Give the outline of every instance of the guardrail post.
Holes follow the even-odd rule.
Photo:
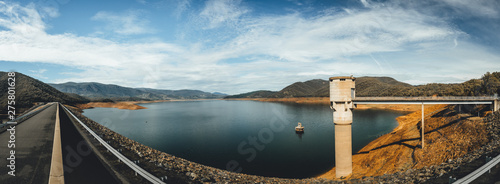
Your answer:
[[[424,104],[422,101],[422,113],[421,128],[422,133],[421,131],[422,144],[420,145],[422,145],[422,149],[424,149],[424,132],[425,134],[424,129],[425,125],[424,122],[425,118],[424,111]]]
[[[449,184],[451,184],[455,182],[456,180],[457,182],[457,178],[453,178],[451,175],[449,178]]]
[[[160,179],[163,181],[165,181],[169,178],[166,176],[162,176],[164,177],[160,177]]]
[[[490,162],[492,159],[492,157],[486,156],[485,159],[486,159],[486,163]],[[490,170],[489,168],[488,173],[491,173],[491,169]]]
[[[499,111],[500,107],[500,103],[499,105],[500,101],[497,97],[496,101],[495,99],[493,103],[494,103],[494,109],[495,113],[497,111]]]

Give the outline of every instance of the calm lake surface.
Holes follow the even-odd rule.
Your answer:
[[[222,169],[237,171],[248,174],[290,178],[299,178],[312,177],[327,171],[334,166],[334,126],[332,118],[332,110],[326,105],[310,105],[286,103],[277,103],[250,101],[235,101],[211,100],[209,101],[184,101],[144,104],[140,104],[148,109],[139,110],[125,110],[109,108],[84,109],[84,115],[96,121],[118,133],[143,144],[181,158]],[[353,142],[353,154],[380,135],[391,132],[398,124],[395,118],[402,115],[402,113],[380,110],[355,110],[352,128]],[[296,134],[294,128],[300,121],[305,128],[304,134]]]

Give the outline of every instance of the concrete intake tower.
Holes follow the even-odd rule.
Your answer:
[[[352,137],[351,133],[352,119],[352,111],[354,107],[352,100],[355,98],[355,82],[356,78],[352,77],[329,77],[330,85],[330,106],[333,111],[333,120],[335,127],[335,154],[336,176],[338,178],[345,177],[352,174]]]

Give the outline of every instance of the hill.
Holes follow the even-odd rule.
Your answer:
[[[320,91],[324,90],[328,91],[328,87],[329,83],[327,80],[317,79],[313,79],[315,80],[311,80],[304,82],[297,82],[290,85],[286,87],[280,91],[272,95],[274,97],[282,98],[299,97],[311,97],[315,96],[320,93]]]
[[[400,91],[404,91],[414,86],[406,83],[400,82],[390,77],[360,77],[356,79],[356,96],[390,96]],[[313,97],[329,97],[329,86],[328,81],[325,80],[326,84],[319,89],[319,90],[312,94]]]
[[[38,80],[25,75],[21,73],[16,72],[15,81],[15,105],[16,109],[27,108],[31,107],[36,102],[59,102],[67,104],[86,103],[89,101],[82,97],[75,94],[67,94],[59,91],[51,86],[44,83]],[[4,82],[0,82],[0,91],[3,91],[0,94],[0,107],[7,107],[8,96],[7,92],[8,86],[7,82],[8,74],[7,72],[0,72],[0,81],[6,81]],[[6,114],[7,108],[0,109],[0,114]]]
[[[329,97],[329,80],[315,79],[304,82],[296,82],[288,86],[277,92],[267,91],[257,91],[236,95],[228,96],[224,98],[284,98],[307,97]],[[388,77],[360,77],[356,79],[356,92],[357,96],[388,96],[397,92],[403,91],[413,87],[412,85],[406,83],[400,82],[392,78]],[[259,93],[258,97],[255,96]]]
[[[63,92],[70,93],[74,93],[88,98],[94,100],[110,99],[113,100],[131,100],[135,101],[140,100],[157,100],[180,99],[210,99],[221,98],[225,96],[224,94],[216,93],[211,93],[205,92],[198,90],[165,90],[145,88],[134,88],[124,87],[116,85],[110,84],[103,84],[94,82],[80,83],[70,82],[59,84],[48,84],[53,87]]]
[[[435,95],[440,96],[476,96],[500,94],[500,72],[496,72],[490,73],[488,72],[479,79],[472,79],[463,83],[453,84],[442,84],[434,83],[423,85],[415,86],[398,81],[390,77],[360,77],[356,79],[356,96],[431,96]],[[329,83],[327,80],[317,79],[304,82],[297,82],[290,85],[277,92],[267,91],[256,91],[237,95],[227,96],[224,98],[283,98],[306,97],[329,97]],[[259,94],[259,97],[258,97],[254,94]]]
[[[224,97],[227,98],[267,98],[277,93],[277,92],[265,90],[258,90],[260,91],[255,91],[241,94],[237,95],[235,95]]]
[[[412,85],[398,81],[390,77],[361,77],[356,80],[356,96],[392,96],[392,94],[395,94],[413,87]]]

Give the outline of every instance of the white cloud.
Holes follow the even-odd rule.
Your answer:
[[[346,57],[381,52],[392,52],[406,50],[409,45],[428,42],[453,42],[453,39],[464,34],[460,31],[453,29],[453,27],[438,19],[420,14],[416,11],[387,7],[349,13],[342,12],[326,13],[311,18],[307,18],[298,13],[276,16],[267,16],[242,20],[238,26],[240,34],[218,50],[224,51],[224,57],[234,57],[244,55],[267,55],[290,61],[312,62],[328,60],[338,60]]]
[[[38,12],[35,8],[34,4],[30,4],[25,7],[20,6],[17,4],[8,4],[0,0],[0,11],[4,15],[0,19],[0,26],[10,30],[13,32],[27,36],[42,33],[46,28],[45,24],[42,20],[42,18]]]
[[[500,70],[498,53],[492,53],[488,49],[467,41],[464,33],[440,18],[392,5],[371,5],[378,8],[366,8],[362,10],[350,9],[349,13],[334,9],[320,13],[313,17],[304,15],[299,12],[278,15],[244,16],[249,10],[241,6],[239,1],[208,1],[202,12],[208,23],[208,28],[215,28],[235,24],[223,32],[213,29],[221,35],[236,35],[222,38],[201,36],[193,39],[210,39],[214,41],[178,44],[160,41],[129,42],[125,41],[112,41],[108,39],[70,34],[50,34],[45,31],[47,26],[34,6],[22,6],[0,2],[0,60],[7,61],[52,63],[80,69],[82,72],[70,74],[72,77],[50,82],[97,82],[118,84],[126,86],[171,89],[195,89],[233,93],[247,92],[258,89],[278,90],[293,82],[319,78],[325,79],[335,75],[377,75],[402,76],[398,79],[409,81],[417,74],[428,77],[419,77],[420,81],[436,81],[441,75],[451,82],[462,80],[464,76],[479,76],[487,70]],[[93,19],[109,22],[115,32],[124,31],[120,34],[142,34],[148,26],[138,24],[144,17],[139,13],[121,13],[99,12]]]
[[[178,18],[180,18],[183,13],[188,10],[188,9],[191,5],[191,1],[189,0],[179,0],[178,2],[177,0],[177,5],[173,13],[174,13],[174,15]]]
[[[366,0],[360,0],[360,1],[363,5],[365,7],[370,7],[370,3]]]
[[[146,4],[147,3],[146,0],[135,0],[139,3],[142,4]]]
[[[305,5],[299,1],[301,0],[286,0],[290,2],[291,2],[296,5],[299,6]]]
[[[443,2],[448,6],[449,6],[459,13],[463,16],[481,16],[490,18],[499,19],[500,17],[500,10],[498,9],[500,6],[500,2],[496,0],[477,0],[473,1],[453,0],[444,0]]]
[[[149,21],[144,16],[145,12],[140,10],[130,10],[120,13],[109,12],[105,11],[101,11],[95,14],[92,18],[92,20],[103,21],[108,24],[105,27],[106,30],[109,30],[115,33],[123,35],[132,35],[153,33],[157,31],[149,26]]]
[[[34,77],[45,79],[48,79],[48,77],[46,77],[42,74],[44,73],[48,70],[44,69],[40,69],[38,70],[28,70],[32,73],[30,75]]]
[[[207,28],[212,29],[210,28],[215,28],[221,26],[237,22],[240,17],[245,14],[249,12],[249,11],[246,7],[240,6],[242,0],[210,0],[205,3],[205,8],[200,12],[199,16],[207,20],[208,24]]]
[[[41,69],[37,70],[29,70],[30,72],[35,73],[42,74],[46,72],[48,70],[44,69]]]

